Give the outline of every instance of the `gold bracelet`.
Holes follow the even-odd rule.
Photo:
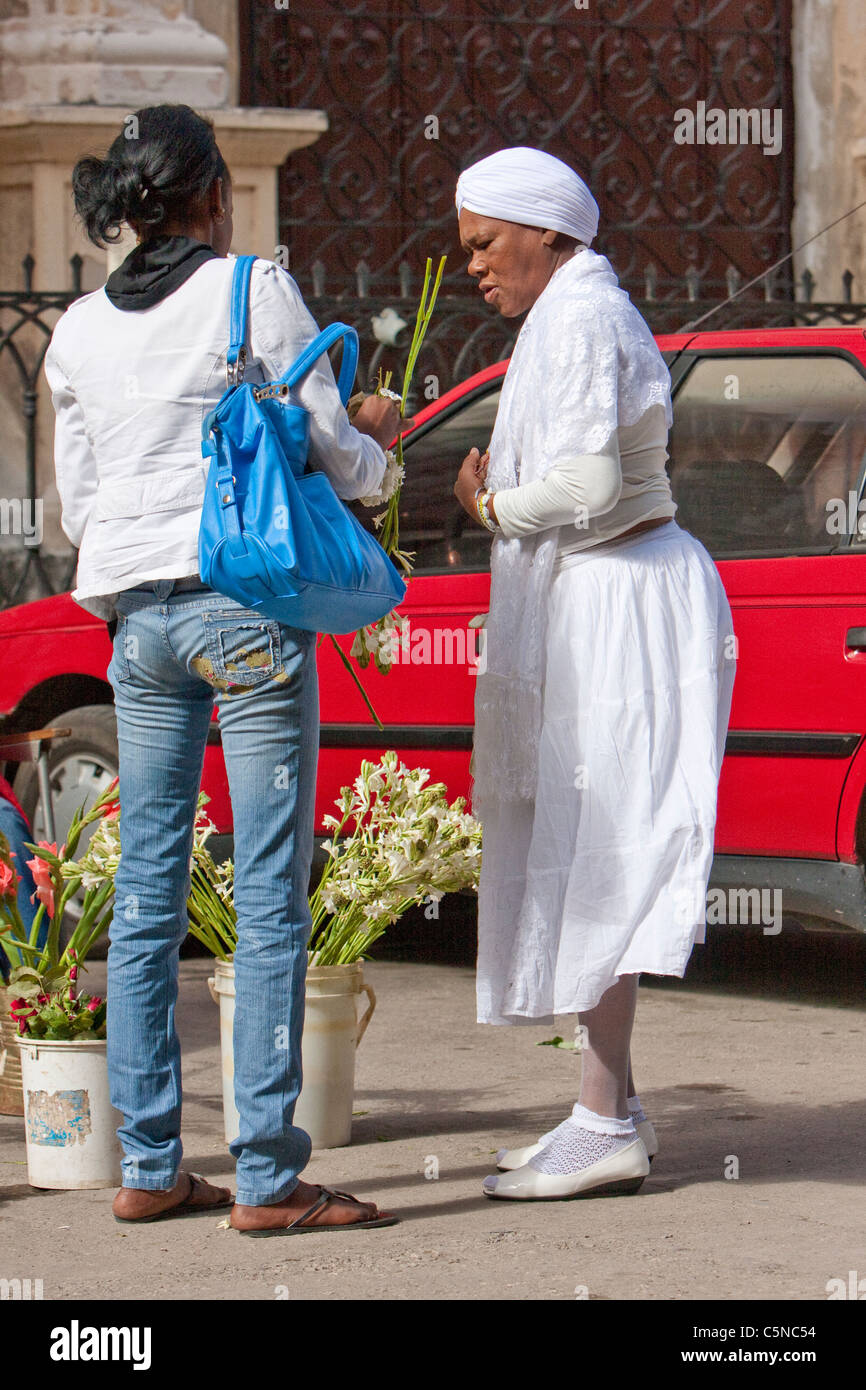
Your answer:
[[[480,495],[476,500],[477,509],[482,523],[490,532],[494,533],[500,529],[499,525],[491,519],[487,507],[487,503],[493,494],[492,490],[487,490]]]

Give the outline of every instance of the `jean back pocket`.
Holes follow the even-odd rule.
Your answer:
[[[282,667],[280,628],[278,622],[240,611],[226,610],[214,610],[202,613],[208,655],[214,683],[226,690],[234,686],[251,687],[265,682],[280,674]]]

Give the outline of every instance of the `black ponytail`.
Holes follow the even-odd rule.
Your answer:
[[[227,178],[228,170],[218,147],[211,123],[188,106],[166,104],[141,109],[125,119],[124,129],[113,142],[104,160],[91,156],[80,159],[73,170],[72,183],[75,206],[91,242],[102,247],[119,239],[123,223],[135,225],[145,236],[158,234],[161,222],[195,214],[215,178]]]

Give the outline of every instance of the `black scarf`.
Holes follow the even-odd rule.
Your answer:
[[[132,251],[106,281],[105,292],[113,304],[121,310],[132,311],[147,309],[160,302],[187,280],[204,262],[218,256],[211,246],[186,236],[157,235],[146,240]]]

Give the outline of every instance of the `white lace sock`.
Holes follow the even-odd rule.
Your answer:
[[[647,1117],[644,1111],[639,1097],[636,1095],[627,1098],[627,1106],[632,1119],[636,1125],[646,1122]]]
[[[630,1116],[636,1126],[647,1121],[647,1117],[644,1111],[639,1097],[636,1095],[627,1098],[627,1105]],[[556,1130],[551,1130],[540,1137],[538,1142],[544,1147],[550,1143],[556,1133]]]
[[[576,1103],[570,1116],[545,1138],[547,1142],[542,1150],[529,1160],[529,1166],[538,1172],[557,1175],[573,1173],[594,1164],[634,1142],[636,1134],[632,1117],[622,1121],[615,1117],[603,1117]]]

